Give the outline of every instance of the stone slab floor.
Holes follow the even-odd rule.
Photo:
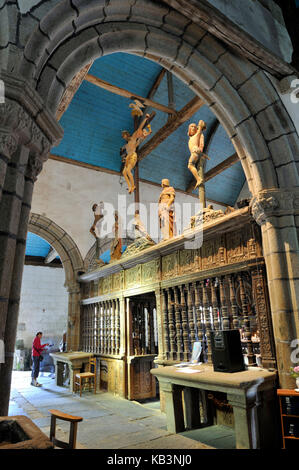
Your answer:
[[[43,386],[38,388],[30,385],[30,372],[13,371],[9,411],[9,415],[24,415],[29,417],[45,434],[49,436],[50,424],[50,418],[49,409],[56,409],[71,414],[82,417],[83,421],[78,424],[77,449],[216,449],[235,449],[235,440],[233,430],[224,426],[216,426],[174,434],[167,431],[165,414],[160,412],[160,401],[146,401],[142,404],[134,401],[125,400],[107,392],[99,392],[95,394],[87,391],[83,393],[81,397],[72,393],[67,388],[55,386],[55,381],[49,373],[40,374],[39,381]],[[69,423],[57,419],[56,434],[57,439],[68,441]]]

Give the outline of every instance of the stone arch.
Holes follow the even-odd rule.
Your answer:
[[[84,265],[82,257],[77,246],[71,237],[60,227],[56,223],[44,216],[31,213],[28,227],[28,231],[40,236],[50,243],[52,247],[56,250],[59,255],[65,271],[65,285],[69,293],[68,314],[68,326],[67,339],[68,349],[75,350],[79,348],[80,318],[80,307],[79,303],[80,295],[80,286],[77,280],[77,276],[84,271]]]
[[[298,253],[299,203],[299,188],[298,136],[293,123],[268,75],[260,68],[235,53],[210,34],[172,8],[150,0],[111,0],[107,2],[103,0],[62,0],[44,16],[26,44],[18,71],[39,93],[50,110],[54,113],[66,88],[77,71],[92,60],[114,52],[124,52],[138,54],[160,63],[179,77],[198,95],[204,99],[226,130],[240,158],[253,197],[251,206],[254,216],[262,223],[263,241],[277,350],[279,357],[280,378],[283,388],[292,388],[288,378],[288,360],[291,342],[295,335],[294,324],[299,334],[299,303],[295,293],[299,291]]]

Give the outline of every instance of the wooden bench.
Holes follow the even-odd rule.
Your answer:
[[[57,410],[51,409],[53,410],[49,410],[51,416],[50,439],[56,447],[75,449],[76,447],[77,426],[78,422],[82,421],[83,419],[82,417],[70,415]],[[69,442],[64,442],[59,440],[55,438],[56,424],[56,419],[59,419],[70,422],[70,427]]]

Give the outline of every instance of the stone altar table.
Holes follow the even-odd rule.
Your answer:
[[[69,368],[70,386],[70,390],[73,391],[74,376],[77,372],[78,374],[84,365],[84,369],[89,362],[89,358],[94,356],[95,354],[81,351],[73,351],[71,352],[60,352],[50,353],[50,355],[53,359],[55,367],[56,386],[63,386],[63,374],[64,364],[67,364]]]
[[[187,367],[189,369],[197,372],[187,373],[185,368],[179,369],[175,366],[169,366],[152,369],[151,373],[159,379],[160,390],[164,392],[168,431],[177,433],[185,430],[182,396],[183,389],[187,392],[184,399],[185,413],[195,428],[200,423],[199,406],[194,403],[192,389],[223,392],[227,394],[227,399],[233,410],[235,425],[236,449],[253,449],[269,447],[275,442],[275,390],[276,371],[269,372],[269,370],[253,367],[241,372],[231,373],[214,372],[213,367],[206,364]]]

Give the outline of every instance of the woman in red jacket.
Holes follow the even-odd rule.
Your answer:
[[[37,380],[39,374],[41,355],[46,346],[49,346],[49,343],[48,343],[41,345],[42,332],[38,332],[33,342],[32,351],[32,375],[31,373],[32,378],[31,385],[38,387],[42,385],[38,383]]]

